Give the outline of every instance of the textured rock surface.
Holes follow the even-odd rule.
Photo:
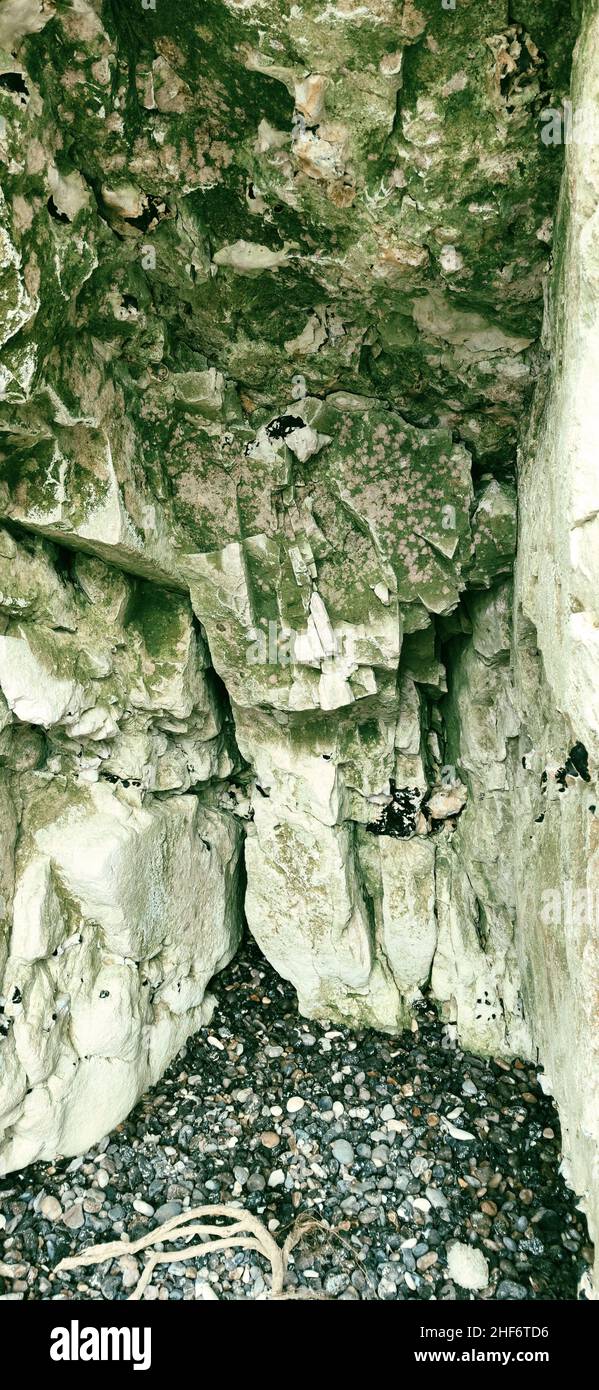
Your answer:
[[[572,102],[581,134],[568,145],[558,227],[560,254],[552,281],[547,327],[552,369],[539,389],[530,432],[521,453],[521,534],[516,577],[516,690],[521,723],[521,758],[515,778],[518,935],[525,1005],[547,1075],[547,1085],[558,1100],[563,1131],[566,1176],[582,1197],[596,1249],[599,1238],[599,790],[596,767],[599,754],[599,476],[597,468],[597,393],[593,384],[599,346],[599,235],[598,231],[599,153],[592,125],[599,93],[599,19],[596,5],[587,5],[574,68]]]
[[[518,729],[510,664],[511,585],[506,582],[488,594],[475,594],[467,603],[473,634],[452,642],[449,659],[452,685],[444,707],[448,759],[457,762],[468,789],[468,801],[451,841],[441,846],[437,856],[437,906],[439,941],[430,982],[436,995],[445,1001],[445,1012],[457,1023],[459,1034],[485,1050],[502,1052],[506,1047],[529,1054],[532,1045],[530,1031],[523,1016],[515,938],[516,902],[514,884],[513,849],[515,829],[513,795],[509,773],[517,755],[516,744]]]
[[[472,1050],[543,1055],[572,1126],[568,1161],[579,1191],[591,1187],[593,1127],[551,1014],[574,1005],[580,1054],[590,1057],[593,957],[589,934],[560,937],[551,974],[543,899],[548,871],[593,874],[593,822],[584,790],[564,762],[578,743],[597,765],[594,422],[589,374],[596,325],[595,168],[571,148],[556,251],[556,311],[542,343],[543,293],[563,158],[541,138],[542,111],[565,100],[576,24],[559,0],[461,0],[453,12],[430,0],[330,6],[207,0],[182,7],[6,0],[0,21],[1,241],[0,530],[1,1077],[5,1167],[85,1146],[120,1118],[209,1009],[205,986],[236,948],[244,879],[238,865],[245,831],[246,919],[267,957],[296,986],[303,1013],[395,1031],[427,988],[449,1028]],[[536,403],[522,467],[516,603],[510,583],[516,542],[516,448],[536,383]],[[596,93],[582,45],[576,91]],[[541,824],[540,796],[555,807]]]
[[[0,1103],[4,1133],[0,1164],[6,1170],[58,1152],[68,1155],[124,1118],[148,1083],[157,1079],[190,1032],[210,1018],[210,997],[204,993],[210,977],[230,960],[238,944],[239,902],[235,873],[241,836],[230,817],[201,806],[196,797],[182,796],[163,801],[100,783],[76,789],[57,776],[48,784],[41,776],[28,799],[21,784],[12,930],[3,981],[3,1068]]]
[[[191,1031],[210,1016],[209,979],[234,955],[242,923],[238,870],[243,831],[218,792],[238,756],[218,698],[206,648],[185,596],[132,580],[97,558],[78,553],[68,567],[52,542],[1,531],[0,578],[3,633],[0,637],[2,804],[2,984],[0,1102],[0,1166],[11,1168],[57,1152],[72,1153],[123,1118],[151,1080],[156,1079]],[[202,786],[205,795],[175,794]]]

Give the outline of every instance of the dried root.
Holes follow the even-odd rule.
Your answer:
[[[140,1301],[150,1283],[154,1269],[160,1264],[169,1264],[194,1259],[233,1248],[251,1250],[265,1257],[271,1264],[271,1299],[295,1297],[283,1291],[290,1253],[304,1235],[323,1223],[299,1217],[281,1248],[260,1219],[241,1208],[223,1205],[207,1205],[179,1214],[133,1242],[116,1241],[89,1247],[75,1255],[64,1258],[56,1267],[56,1273],[136,1254],[172,1239],[190,1241],[197,1237],[200,1241],[179,1249],[153,1250],[128,1301]],[[218,1223],[213,1222],[215,1217],[222,1218]],[[202,1218],[211,1218],[207,1223]]]

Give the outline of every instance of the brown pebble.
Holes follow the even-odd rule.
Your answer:
[[[97,1194],[92,1190],[89,1195],[83,1199],[83,1210],[87,1213],[94,1215],[99,1213],[106,1199],[104,1193]]]
[[[543,1138],[547,1140],[552,1140],[555,1136],[553,1129],[550,1127],[546,1127],[542,1132]]]
[[[531,1204],[533,1200],[533,1193],[531,1189],[523,1188],[519,1194],[519,1200],[527,1205]]]
[[[481,1209],[487,1216],[492,1216],[496,1215],[498,1210],[497,1205],[493,1202],[488,1200],[481,1203]]]
[[[260,1136],[260,1141],[265,1148],[270,1149],[277,1147],[280,1142],[280,1136],[273,1131],[265,1131]]]
[[[25,1263],[13,1264],[9,1264],[4,1262],[0,1262],[0,1273],[3,1278],[12,1280],[20,1278],[27,1273],[28,1267]]]
[[[488,1187],[493,1190],[500,1186],[502,1179],[501,1173],[497,1172],[489,1179],[488,1183]]]
[[[437,1114],[431,1113],[427,1117],[427,1123],[429,1127],[436,1127],[439,1123],[439,1118]]]
[[[434,1251],[428,1251],[417,1260],[417,1267],[419,1271],[424,1272],[438,1262],[438,1254]]]
[[[85,1220],[82,1201],[78,1201],[71,1206],[63,1215],[63,1222],[69,1229],[76,1230],[80,1229],[84,1224]]]

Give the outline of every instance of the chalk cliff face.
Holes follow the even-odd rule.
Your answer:
[[[556,1097],[560,1113],[567,1179],[582,1197],[597,1251],[599,1242],[599,802],[597,773],[599,754],[599,398],[594,384],[599,360],[599,9],[594,3],[586,7],[574,62],[570,115],[572,136],[568,144],[555,240],[557,249],[545,324],[549,367],[537,389],[532,419],[519,456],[520,534],[515,580],[514,659],[521,757],[514,782],[517,937],[525,1009],[546,1074],[547,1087]]]
[[[280,0],[192,0],[186,6],[7,0],[0,13],[0,157],[2,161],[0,449],[0,991],[0,1162],[7,1168],[83,1148],[121,1118],[211,1009],[208,981],[235,953],[244,916],[266,955],[296,986],[303,1013],[396,1031],[426,987],[465,1046],[484,1052],[540,1052],[573,1130],[569,1158],[580,1191],[591,1186],[592,1123],[570,1075],[592,1048],[593,927],[548,921],[546,893],[568,876],[592,886],[595,814],[589,794],[599,755],[593,373],[598,303],[595,164],[569,146],[557,236],[553,227],[564,157],[554,134],[567,96],[579,17],[559,0],[420,0],[287,4]],[[596,97],[590,3],[575,65],[576,101]],[[553,247],[553,291],[542,334],[544,291]],[[520,542],[513,598],[518,471],[520,475]]]

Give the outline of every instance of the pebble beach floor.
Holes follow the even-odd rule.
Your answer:
[[[585,1222],[558,1172],[560,1145],[558,1116],[529,1063],[480,1060],[451,1046],[433,1011],[423,1005],[417,1032],[393,1037],[307,1022],[298,1016],[294,990],[271,970],[251,942],[212,986],[218,1002],[211,1025],[192,1038],[159,1084],[142,1099],[126,1122],[82,1158],[39,1164],[0,1180],[0,1294],[3,1299],[127,1300],[141,1272],[144,1257],[127,1254],[127,1243],[186,1208],[208,1203],[237,1203],[259,1216],[281,1244],[300,1212],[318,1221],[291,1254],[287,1284],[291,1296],[317,1295],[332,1300],[573,1300],[591,1256]],[[254,1251],[232,1250],[199,1260],[158,1266],[144,1298],[178,1300],[258,1300],[268,1296],[270,1268]],[[122,1239],[122,1257],[100,1265],[54,1275],[57,1262],[90,1244]],[[456,1282],[474,1272],[475,1291]]]

